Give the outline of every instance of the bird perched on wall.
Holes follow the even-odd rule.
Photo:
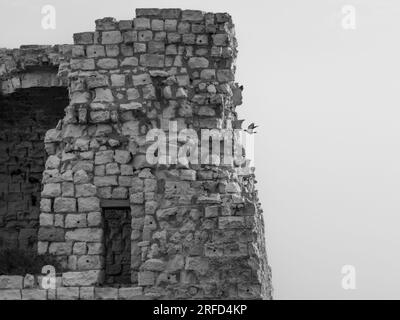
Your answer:
[[[244,130],[246,132],[250,134],[254,134],[257,132],[255,131],[254,131],[258,126],[253,123],[251,123],[248,127],[248,128]]]

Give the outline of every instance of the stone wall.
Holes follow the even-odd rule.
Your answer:
[[[42,174],[47,156],[44,147],[44,138],[46,131],[55,126],[64,115],[64,109],[68,104],[68,93],[66,88],[31,88],[18,91],[6,96],[0,96],[0,248],[18,248],[28,250],[37,250],[37,234],[39,226],[40,200]]]
[[[232,123],[238,123],[235,107],[241,103],[240,87],[234,82],[235,60],[237,53],[234,26],[229,14],[175,9],[137,9],[134,20],[117,21],[112,18],[97,19],[95,31],[75,34],[69,63],[60,64],[60,76],[68,81],[70,100],[63,119],[56,128],[48,131],[45,137],[45,147],[49,155],[45,165],[40,206],[39,254],[55,254],[68,272],[62,276],[64,286],[89,288],[101,284],[114,285],[113,292],[138,289],[145,298],[196,299],[267,299],[271,298],[270,272],[266,257],[262,211],[258,201],[253,170],[244,165],[234,162],[217,165],[211,162],[198,164],[169,162],[177,156],[172,154],[167,163],[150,164],[146,155],[150,142],[145,139],[150,130],[157,128],[170,133],[174,130],[170,123],[176,123],[177,130],[190,129],[198,133],[203,129],[209,129],[233,131]],[[107,210],[104,204],[112,201],[131,211],[129,289],[118,289],[121,284],[112,280],[107,272],[110,268],[107,252],[110,240],[105,231],[107,224]],[[125,251],[125,241],[112,241],[115,253]],[[187,137],[182,137],[167,148],[172,150],[188,143]],[[213,154],[213,158],[222,158],[219,154]]]
[[[0,300],[146,300],[150,299],[143,294],[143,288],[139,287],[123,287],[119,288],[111,287],[80,286],[76,283],[70,286],[70,279],[68,273],[64,275],[56,278],[56,289],[45,289],[43,286],[43,276],[39,275],[14,276],[10,275],[6,276],[0,276]],[[84,283],[85,279],[81,279],[81,283]]]

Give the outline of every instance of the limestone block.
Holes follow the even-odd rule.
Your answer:
[[[22,300],[47,300],[47,290],[39,289],[23,289],[22,291],[21,289],[22,295]]]
[[[106,32],[102,32],[102,44],[117,44],[122,42],[122,36],[120,31],[104,31]]]
[[[125,75],[123,74],[115,74],[111,75],[111,82],[112,86],[120,87],[125,86]]]
[[[98,177],[94,177],[94,185],[98,187],[117,186],[118,184],[117,180],[117,176],[102,176]]]
[[[161,68],[164,67],[164,60],[165,56],[164,55],[156,54],[142,54],[140,57],[140,64],[141,66],[150,67],[157,67]]]
[[[171,260],[171,257],[167,264],[166,271],[173,273],[179,271],[183,269],[185,264],[183,255],[178,254],[174,256],[173,256]]]
[[[163,261],[159,259],[149,259],[142,264],[141,269],[149,271],[156,271],[160,272],[164,270],[166,266],[166,263]]]
[[[83,255],[78,258],[77,263],[77,269],[80,270],[94,270],[101,269],[102,267],[103,261],[103,257],[98,255]]]
[[[153,19],[151,22],[151,29],[155,31],[163,31],[164,29],[164,21],[159,19]]]
[[[38,240],[43,241],[64,241],[64,229],[60,228],[52,227],[40,227],[39,229],[38,236]]]
[[[56,288],[56,294],[57,300],[78,300],[79,298],[79,287],[58,287],[60,288]]]
[[[103,230],[100,228],[79,228],[81,229],[71,230],[66,232],[65,236],[65,240],[68,241],[81,241],[94,242],[98,242],[102,241],[103,235]]]
[[[228,35],[225,33],[222,33],[218,34],[212,35],[213,40],[213,44],[216,46],[226,46],[228,42]]]
[[[108,175],[116,175],[120,174],[120,171],[118,163],[112,162],[114,163],[107,163],[105,167],[107,176]]]
[[[76,255],[85,255],[87,252],[87,246],[85,242],[75,242],[73,246],[73,254]]]
[[[82,33],[75,33],[73,36],[74,44],[93,44],[94,39],[93,37],[94,33],[92,32],[84,32]]]
[[[90,45],[86,47],[86,53],[88,58],[93,58],[104,57],[105,55],[105,50],[104,46],[100,45]]]
[[[108,77],[105,75],[97,74],[87,76],[85,80],[87,85],[89,89],[101,88],[102,87],[107,87],[109,82],[108,81]]]
[[[138,66],[139,61],[138,60],[136,57],[126,57],[128,58],[124,58],[121,63],[121,67],[127,67]]]
[[[80,287],[80,291],[79,296],[80,300],[94,300],[94,287]]]
[[[70,66],[72,70],[94,70],[95,68],[95,63],[94,59],[88,58],[90,59],[79,58],[81,59],[71,59],[70,62]]]
[[[50,244],[49,249],[49,253],[55,255],[70,255],[72,252],[72,242],[54,242]]]
[[[68,272],[63,273],[62,276],[62,284],[67,287],[74,286],[92,286],[97,284],[101,281],[102,277],[102,272],[99,270],[90,270],[90,271]]]
[[[202,57],[193,57],[189,59],[188,66],[193,69],[200,68],[206,68],[209,66],[209,62],[206,58]]]
[[[135,300],[139,298],[143,295],[143,288],[141,287],[134,287],[130,288],[119,288],[118,293],[118,298],[122,300]]]
[[[138,35],[137,31],[130,30],[123,33],[123,39],[124,43],[129,44],[136,42],[138,37],[136,36]]]
[[[123,122],[122,129],[122,134],[125,136],[135,137],[139,135],[139,121],[135,120],[131,120],[124,123]]]
[[[153,36],[153,32],[149,30],[145,30],[147,31],[139,31],[138,34],[138,41],[145,42],[152,40]]]
[[[47,169],[58,169],[60,165],[61,161],[57,156],[49,156],[46,162],[45,167]]]
[[[131,88],[127,90],[127,96],[128,100],[135,100],[139,98],[140,96],[140,95],[139,91],[135,88]]]
[[[155,276],[154,272],[150,271],[140,271],[138,275],[138,282],[139,286],[149,286],[154,285],[155,281]]]
[[[222,70],[218,70],[217,73],[217,77],[218,81],[222,82],[226,82],[233,81],[234,79],[234,75],[232,70],[228,69],[224,69]]]
[[[86,171],[82,170],[79,170],[75,172],[74,177],[74,182],[76,185],[88,183],[90,179]]]
[[[95,185],[91,184],[79,184],[81,185],[76,185],[76,197],[90,197],[96,195],[97,189]]]
[[[0,275],[0,289],[22,289],[23,287],[23,278],[22,276],[4,275]]]
[[[94,295],[96,300],[117,300],[118,298],[118,288],[106,287],[102,288],[98,287],[95,287],[94,291]]]
[[[151,78],[149,73],[144,73],[142,74],[132,75],[133,84],[136,86],[144,85],[149,84],[153,83],[152,82]]]
[[[23,281],[23,286],[25,289],[29,289],[34,288],[35,284],[35,276],[31,274],[26,274]]]
[[[127,104],[120,104],[120,109],[123,111],[137,110],[142,109],[142,104],[137,102],[131,102]]]
[[[146,18],[135,18],[134,17],[133,22],[134,29],[139,30],[143,30],[150,29],[150,19]]]
[[[58,183],[49,183],[44,185],[41,195],[44,198],[50,198],[57,197],[61,195],[61,185]],[[47,205],[49,205],[49,204],[47,201]],[[43,204],[45,204],[44,202]]]
[[[117,162],[121,164],[127,164],[131,159],[131,155],[129,151],[121,150],[117,150],[115,151],[114,160]]]
[[[104,247],[102,243],[94,242],[87,244],[88,248],[88,254],[91,255],[100,255],[104,253]]]
[[[0,290],[0,300],[21,300],[21,290],[15,289],[10,289],[6,290]]]
[[[62,213],[75,212],[76,210],[76,199],[72,198],[65,198],[59,197],[55,199],[54,204],[54,212],[58,213]]]
[[[97,227],[101,226],[102,222],[102,216],[100,212],[89,212],[87,216],[87,222],[89,227]]]
[[[41,226],[53,226],[54,222],[54,214],[51,214],[41,213],[39,217],[39,222]]]
[[[183,10],[182,13],[182,21],[189,21],[198,22],[203,21],[204,17],[204,12],[197,10]]]
[[[226,217],[220,217],[219,220],[219,229],[231,229],[244,228],[246,227],[244,217],[232,216],[228,216]]]
[[[197,272],[201,275],[206,275],[209,269],[209,264],[207,259],[200,257],[187,257],[186,260],[185,269],[187,270],[191,270]]]
[[[88,212],[99,211],[100,209],[100,199],[96,197],[87,197],[85,198],[78,198],[78,208],[79,212]]]
[[[102,151],[96,152],[95,157],[95,164],[97,165],[109,163],[113,161],[114,155],[114,151],[112,150],[105,150],[107,151]]]
[[[118,60],[113,58],[102,58],[104,59],[100,59],[97,61],[97,65],[99,68],[106,69],[114,69],[118,68]]]
[[[87,227],[87,225],[86,214],[67,214],[65,218],[65,228],[82,228]]]

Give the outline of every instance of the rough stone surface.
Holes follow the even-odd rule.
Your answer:
[[[38,253],[55,255],[67,267],[56,290],[47,290],[47,299],[268,299],[272,296],[271,275],[266,256],[262,211],[257,195],[253,170],[237,160],[220,166],[216,160],[226,160],[219,154],[212,154],[213,162],[198,164],[186,160],[178,165],[170,166],[177,154],[166,157],[158,149],[156,164],[145,156],[151,145],[145,140],[151,128],[169,131],[172,122],[179,129],[232,129],[231,123],[239,120],[236,109],[241,102],[240,88],[234,75],[237,52],[234,28],[230,15],[223,13],[207,13],[197,10],[163,9],[138,9],[136,18],[130,21],[105,18],[96,20],[96,31],[74,34],[74,44],[66,47],[44,47],[22,48],[17,51],[0,49],[0,90],[11,106],[15,101],[13,94],[21,88],[68,86],[70,99],[63,116],[51,123],[52,129],[44,127],[34,136],[31,129],[17,133],[24,138],[18,141],[12,120],[4,131],[0,126],[0,229],[10,221],[25,221],[24,212],[31,214],[33,223],[25,223],[18,233],[0,233],[7,243],[37,242]],[[23,289],[22,284],[17,288],[8,279],[0,291],[0,297],[18,299],[45,298],[44,293],[36,288]],[[40,76],[31,72],[27,65],[46,70]],[[181,137],[171,144],[181,147],[188,137]],[[42,148],[36,149],[36,140],[45,141]],[[23,159],[35,159],[24,169]],[[28,121],[25,128],[36,125]]]

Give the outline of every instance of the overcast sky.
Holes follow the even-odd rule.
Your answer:
[[[22,44],[45,44],[72,43],[72,33],[94,30],[94,19],[110,16],[120,19],[132,19],[136,7],[176,7],[217,12],[228,12],[233,16],[239,45],[239,56],[237,62],[237,81],[244,85],[244,103],[239,109],[240,116],[250,122],[254,121],[261,126],[255,141],[258,188],[265,213],[268,254],[272,268],[276,299],[309,299],[400,298],[400,120],[400,44],[400,2],[396,0],[301,0],[266,0],[250,1],[224,0],[182,1],[124,0],[103,1],[61,0],[0,0],[0,47],[18,47]],[[41,25],[41,7],[46,4],[54,5],[57,13],[57,30],[42,30]],[[341,285],[343,265],[353,265],[356,270],[356,290],[344,290]],[[343,5],[352,5],[356,10],[356,30],[347,30],[342,27]]]

